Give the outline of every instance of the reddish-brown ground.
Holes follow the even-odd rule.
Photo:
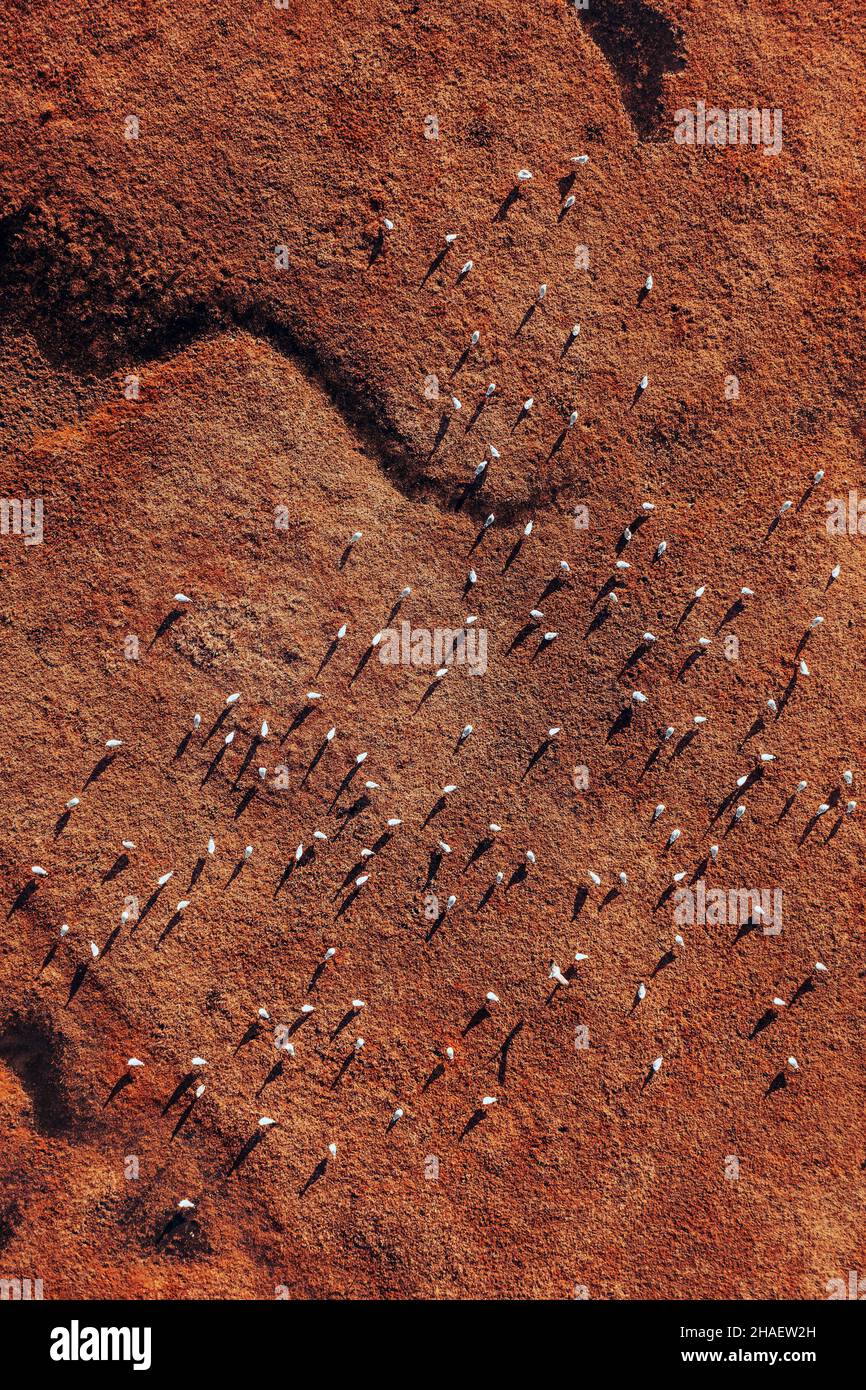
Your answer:
[[[828,535],[826,502],[863,485],[863,32],[848,7],[594,0],[584,16],[562,1],[223,6],[189,2],[9,9],[2,22],[5,158],[0,178],[2,497],[44,499],[44,543],[2,535],[2,979],[0,983],[0,1277],[42,1277],[46,1297],[467,1297],[822,1298],[829,1280],[864,1267],[863,813],[841,814],[864,775],[863,537]],[[422,703],[433,670],[360,660],[404,584],[413,587],[398,616],[418,628],[457,628],[472,611],[489,640],[485,675],[457,665]],[[694,876],[717,840],[708,885],[784,891],[782,934],[695,925],[673,960],[672,874]],[[677,146],[672,112],[698,102],[783,109],[783,152]],[[657,507],[626,549],[616,605],[601,624],[621,533],[647,499]],[[823,613],[779,719],[754,720],[790,684],[803,629]],[[290,1026],[313,1003],[283,1064],[257,1009]],[[204,1096],[175,1095],[195,1053],[208,1058]],[[773,752],[733,829],[735,782]],[[491,441],[500,450],[475,493],[461,495]],[[551,993],[550,960],[565,968],[583,951],[570,984]],[[458,902],[431,934],[428,894]],[[521,632],[534,605],[556,642]],[[612,733],[636,687],[650,699]],[[470,862],[491,820],[503,826],[488,851]],[[774,995],[790,1005],[750,1037]],[[677,742],[698,712],[709,719],[686,748]],[[426,885],[437,839],[453,848]],[[250,1150],[260,1115],[280,1122]],[[316,853],[284,877],[300,841]],[[742,612],[728,613],[743,584],[756,591]],[[171,1224],[182,1197],[197,1202],[191,1218]],[[647,628],[659,642],[627,665]],[[178,590],[193,601],[165,628]],[[116,1091],[133,1054],[147,1064]],[[801,1070],[771,1090],[792,1054]],[[304,777],[332,724],[337,737]],[[367,1007],[338,1031],[353,997]],[[243,697],[213,731],[230,691]],[[678,734],[651,760],[666,723]],[[308,689],[324,697],[300,723]],[[703,633],[713,646],[684,668]],[[445,783],[458,789],[426,820]],[[488,381],[497,395],[472,422]],[[499,1102],[472,1124],[482,1094]],[[348,633],[318,672],[340,624]],[[531,764],[551,725],[560,736]],[[230,728],[236,740],[206,775]],[[519,168],[534,179],[511,199]],[[572,576],[551,592],[562,558]],[[103,768],[106,739],[124,743]],[[340,791],[359,751],[369,758]],[[473,552],[480,521],[497,521]]]

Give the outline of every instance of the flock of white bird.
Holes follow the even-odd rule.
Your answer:
[[[621,556],[633,541],[637,525],[623,530],[605,599],[610,617],[614,615],[632,563]],[[554,959],[550,963],[548,978],[554,990],[570,988],[576,978],[576,968],[590,958],[578,948],[572,965],[564,970]],[[808,639],[825,621],[818,613],[810,621],[797,650],[793,680],[811,675],[802,653]],[[636,688],[620,716],[625,726],[638,709],[656,703],[656,697]],[[298,866],[329,834],[317,828],[312,831],[309,847],[300,842],[293,855]],[[530,623],[543,637],[543,646],[554,642],[559,634],[555,629],[541,631],[544,612],[530,609]],[[276,1048],[292,1059],[296,1052],[284,1028],[276,1030]],[[738,779],[730,804],[754,784],[754,766]],[[251,759],[272,733],[266,720],[249,746]],[[371,880],[366,871],[347,884],[349,896],[357,895]],[[486,481],[487,459],[476,466],[469,486],[477,489]],[[481,1010],[494,1011],[501,999],[491,989],[478,1001]],[[658,737],[660,747],[669,742],[678,730],[661,720]],[[478,1100],[478,1116],[497,1104],[500,1097],[484,1093]],[[367,750],[356,753],[344,786],[369,758]],[[744,585],[734,601],[741,611],[756,595]],[[701,582],[689,601],[690,612],[704,600],[708,586]],[[707,723],[707,715],[696,713],[687,732],[691,738]],[[669,546],[663,538],[653,550],[653,564],[663,563]],[[661,640],[657,634],[646,630],[639,637],[644,652]],[[683,831],[674,826],[664,842],[664,851],[673,850]],[[404,1104],[395,1104],[388,1121],[389,1130],[405,1116]],[[565,559],[558,561],[560,583],[568,583],[573,569]],[[765,708],[775,720],[781,717],[780,699],[768,698]],[[194,1054],[189,1065],[196,1074],[209,1067],[208,1059]],[[602,876],[593,869],[585,870],[591,888],[604,889]],[[337,947],[329,946],[316,968],[321,971],[337,956]],[[130,1078],[146,1064],[136,1055],[125,1062]],[[322,1158],[322,1171],[337,1155],[337,1145],[332,1140]],[[628,890],[628,874],[622,869],[612,886],[617,892]],[[654,503],[644,501],[637,515],[648,522],[655,512]],[[113,757],[123,746],[121,739],[111,738],[105,742],[106,753]],[[323,692],[311,689],[306,694],[305,707],[317,707]],[[358,529],[350,535],[345,552],[356,550],[364,536]],[[262,1028],[273,1025],[268,1009],[261,1007],[256,1021]],[[331,644],[334,649],[347,635],[349,624],[344,622],[337,630]],[[265,1132],[279,1122],[264,1114],[258,1118],[258,1129]],[[711,646],[712,638],[701,635],[695,645],[695,657]],[[225,712],[231,711],[243,698],[238,690],[225,699]],[[197,1206],[186,1196],[176,1204],[182,1217]],[[449,893],[441,909],[441,916],[454,910],[458,896]],[[665,1058],[657,1056],[649,1063],[648,1080],[659,1072]],[[338,728],[332,724],[324,736],[322,751],[333,744]],[[747,813],[744,801],[734,807],[732,824],[738,824]],[[793,502],[786,499],[777,512],[776,525],[792,510]],[[82,805],[82,797],[75,796],[65,803],[67,817]],[[456,739],[460,745],[474,733],[474,725],[466,723]],[[366,1006],[364,999],[352,998],[350,1011],[356,1018]],[[440,801],[458,790],[457,784],[448,782],[438,792]],[[173,602],[182,609],[194,601],[185,593],[176,593]],[[776,760],[773,753],[761,752],[756,763],[758,769]],[[400,815],[386,818],[389,834],[404,824]],[[821,801],[814,813],[814,821],[826,814],[834,803]],[[548,744],[560,736],[561,726],[552,724],[545,733]],[[454,1060],[454,1048],[438,1049],[442,1065]],[[100,946],[92,939],[87,946],[92,962],[100,959]],[[185,913],[194,899],[184,897],[176,903],[175,914]],[[524,874],[537,863],[534,850],[525,852]],[[436,853],[449,856],[453,846],[436,838]],[[159,876],[155,889],[162,890],[171,880],[174,869]],[[238,731],[231,728],[224,736],[224,752],[231,748]],[[653,826],[668,810],[660,801],[652,813]],[[33,880],[45,878],[49,872],[40,864],[32,866]],[[351,1047],[355,1057],[365,1048],[365,1038],[358,1036]],[[847,798],[843,811],[849,818],[856,811],[857,801]],[[635,998],[639,1005],[647,995],[647,985],[641,980]],[[522,527],[522,541],[528,541],[534,531],[532,520]],[[853,785],[853,772],[846,768],[841,781],[847,790]],[[379,790],[379,784],[371,779],[364,782],[365,796]],[[645,374],[637,386],[636,399],[649,387],[649,377]],[[808,783],[801,779],[791,791],[791,799],[805,791]],[[466,580],[466,592],[477,583],[477,572],[471,568]],[[708,860],[717,865],[720,845],[710,846]],[[684,938],[677,934],[671,949],[675,953],[685,948]],[[529,170],[521,169],[517,181],[523,185],[533,178]],[[193,1089],[196,1100],[204,1094],[206,1083],[201,1079]],[[502,884],[506,874],[500,870],[491,884],[491,892]],[[484,834],[495,836],[502,826],[490,821]],[[471,258],[461,267],[461,280],[474,269]],[[448,663],[435,671],[435,681],[449,675]],[[644,296],[655,288],[651,274],[643,283]],[[687,871],[679,869],[672,877],[672,884],[682,883]],[[835,565],[826,587],[838,580],[842,568]],[[399,593],[398,606],[413,593],[409,585]],[[360,856],[369,864],[376,852],[364,847]],[[374,633],[368,646],[374,651],[384,634]],[[387,218],[383,227],[390,237],[395,232],[395,223]],[[315,1012],[315,1005],[306,1002],[300,1009],[302,1016]],[[70,938],[68,922],[59,926],[60,939]],[[218,851],[212,836],[205,847],[210,857]],[[192,732],[201,730],[202,715],[194,714]],[[532,410],[535,400],[529,396],[522,405],[524,414]],[[815,474],[810,487],[817,487],[824,478],[823,469]],[[251,844],[244,849],[242,862],[247,862],[255,852]],[[121,927],[133,919],[127,907],[121,914]],[[539,304],[546,298],[547,284],[541,284],[537,296]],[[269,770],[262,764],[255,771],[263,783]],[[824,975],[828,967],[817,961],[810,969]],[[797,1059],[787,1058],[789,1072],[800,1070]],[[485,531],[496,523],[492,512],[482,524]],[[123,850],[134,851],[136,842],[124,839]],[[491,382],[484,395],[489,399],[498,388]],[[562,206],[565,212],[575,203],[570,194]],[[567,429],[577,421],[577,410],[568,417]],[[478,614],[466,615],[467,626],[477,622]],[[446,248],[457,238],[454,232],[445,237]],[[778,996],[771,1001],[776,1009],[786,1003]],[[500,451],[490,444],[491,458],[498,459]],[[575,156],[573,163],[586,164],[587,156]],[[451,398],[455,411],[462,408],[457,396]],[[579,323],[571,329],[573,339],[581,332]],[[478,345],[480,334],[475,331],[470,346]]]

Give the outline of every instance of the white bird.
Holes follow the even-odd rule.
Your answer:
[[[207,1060],[200,1056],[192,1056],[190,1064],[194,1067],[200,1067],[207,1066],[208,1064]]]
[[[652,1063],[652,1070],[655,1074],[659,1071],[663,1063],[663,1056],[657,1056]]]
[[[488,1004],[497,1004],[501,1002],[498,995],[491,991],[485,995],[485,1002]]]
[[[638,986],[636,994],[638,1001],[642,1001],[646,995],[646,986],[642,981]]]
[[[794,1071],[799,1070],[799,1065],[796,1059],[792,1056],[787,1058],[787,1064],[790,1069]]]
[[[652,820],[653,823],[663,814],[666,809],[665,803],[658,803],[653,811]]]
[[[177,1204],[179,1210],[187,1211],[195,1209],[195,1203],[189,1199],[181,1199]]]
[[[65,809],[69,810],[73,809],[80,804],[80,798],[76,797],[72,797],[66,804]]]
[[[122,746],[122,740],[112,738],[106,742],[105,747],[109,749],[114,749]]]
[[[130,1057],[127,1062],[127,1068],[137,1068],[142,1067],[146,1064],[136,1057]]]
[[[486,1108],[499,1102],[497,1098],[492,1096],[483,1096],[481,1099],[481,1106]]]
[[[394,1125],[404,1116],[404,1111],[402,1107],[397,1107],[393,1112],[391,1118],[391,1124]]]
[[[633,703],[640,703],[640,704],[648,702],[648,698],[644,693],[639,690],[634,690],[631,698]]]
[[[462,742],[466,740],[473,732],[473,725],[467,724],[463,728],[459,737],[459,741]]]
[[[236,731],[232,730],[225,737],[224,742],[227,747],[233,742],[236,735]]]
[[[241,692],[236,692],[229,695],[226,699],[226,705],[230,706],[236,703],[241,699]]]
[[[549,978],[554,980],[559,984],[563,986],[569,986],[570,982],[555,962],[552,962],[549,970]]]
[[[678,828],[676,828],[671,831],[666,844],[666,848],[670,847],[680,838],[682,831]]]
[[[48,877],[48,871],[39,865],[33,865],[31,868],[31,873],[37,877]]]
[[[251,857],[253,853],[253,846],[248,844],[245,848],[243,857],[245,861],[248,861]]]
[[[93,959],[97,959],[100,953],[100,949],[95,942],[91,940],[90,943],[90,949]]]
[[[652,274],[650,274],[647,276],[643,287],[646,292],[650,292],[653,288],[654,283]]]
[[[655,559],[658,560],[666,553],[667,547],[667,542],[663,539],[658,545],[655,554]]]
[[[571,162],[582,165],[589,162],[589,156],[585,153],[580,155],[571,157]]]
[[[521,169],[517,175],[518,180],[522,182],[528,181],[532,179],[532,173],[526,169]]]
[[[355,1040],[354,1047],[354,1051],[356,1054],[360,1053],[363,1049],[365,1045],[365,1040],[363,1037],[359,1037]]]
[[[332,1142],[328,1146],[328,1152],[331,1158],[336,1158],[337,1148],[337,1144]]]
[[[258,1126],[263,1129],[272,1126],[277,1123],[275,1120],[267,1116],[261,1116],[258,1121]]]

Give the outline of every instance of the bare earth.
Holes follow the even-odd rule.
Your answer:
[[[866,776],[862,536],[828,533],[828,502],[864,488],[864,29],[854,6],[655,0],[415,3],[106,4],[8,8],[2,20],[4,157],[0,177],[0,493],[44,502],[43,543],[0,536],[2,970],[0,980],[0,1277],[41,1277],[46,1298],[594,1298],[826,1298],[827,1281],[866,1268],[863,807],[844,814]],[[384,664],[370,644],[410,585],[393,623],[486,635],[486,669]],[[675,144],[673,113],[696,104],[781,109],[783,150]],[[673,874],[686,885],[783,892],[782,932],[753,923],[675,924]]]

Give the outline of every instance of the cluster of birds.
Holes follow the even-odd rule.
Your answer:
[[[602,590],[604,607],[592,618],[591,631],[615,614],[632,565],[625,557],[641,528],[655,516],[655,504],[646,500],[618,538],[612,571]],[[402,815],[385,816],[376,840],[360,850],[360,861],[344,878],[338,918],[371,886],[373,862],[404,823]],[[202,734],[202,715],[196,712],[182,744],[183,751],[194,735],[217,747],[204,781],[213,776],[234,745],[239,729],[224,727],[244,695],[237,690],[228,695],[208,734]],[[765,730],[768,719],[779,720],[797,682],[812,675],[805,658],[806,646],[824,623],[824,616],[815,613],[800,639],[787,688],[767,700],[765,710],[758,711],[749,736]],[[89,940],[86,959],[77,966],[70,999],[92,963],[98,961],[125,926],[135,927],[151,911],[174,876],[174,868],[160,875],[141,913],[125,906],[105,946]],[[731,828],[738,826],[747,814],[746,796],[777,757],[766,750],[737,780],[721,805],[731,812]],[[648,767],[679,734],[676,750],[683,751],[699,733],[710,717],[698,711],[683,730],[662,720]],[[260,783],[266,783],[269,768],[261,760],[273,734],[265,719],[251,738],[233,785],[236,789],[245,770],[252,766]],[[310,863],[332,834],[316,826],[297,845],[279,880],[278,892],[296,871]],[[817,805],[804,834],[843,800],[844,817],[853,817],[858,803],[849,794],[855,775],[847,768],[832,795]],[[558,990],[570,989],[589,954],[577,948],[566,967],[551,959],[546,982],[551,999]],[[656,705],[656,696],[636,688],[613,722],[608,741],[627,729],[640,710]],[[629,890],[629,876],[623,868],[608,887],[597,869],[587,867],[582,898],[599,889],[607,900]],[[302,1005],[295,1023],[275,1027],[275,1046],[284,1057],[295,1058],[294,1030],[317,1009],[309,1002]],[[524,631],[538,634],[540,651],[558,639],[558,630],[546,626],[543,609],[530,608]],[[330,814],[368,762],[368,750],[355,752],[328,810]],[[433,907],[426,939],[430,941],[457,904],[457,894],[449,893],[443,902],[429,893]],[[207,1059],[195,1054],[183,1089],[192,1089],[194,1104],[205,1094]],[[439,837],[431,851],[426,889],[430,889],[454,847]],[[323,705],[323,691],[309,689],[287,732],[299,727]],[[626,666],[629,671],[664,638],[647,629],[636,636],[636,648]],[[329,725],[302,780],[303,786],[334,744],[338,726]],[[743,585],[716,630],[735,619],[756,598],[753,590]],[[476,862],[493,844],[502,824],[491,820],[481,831],[470,862]],[[420,829],[423,833],[459,786],[449,781],[440,788]],[[110,737],[87,786],[122,752],[123,741]],[[528,847],[512,872],[510,883],[521,883],[537,864],[536,851]],[[545,592],[554,593],[574,580],[570,562],[562,558]],[[479,994],[476,1021],[490,1016],[501,1003],[499,995],[491,989]],[[131,1055],[111,1095],[118,1093],[147,1064],[139,1057]],[[31,881],[20,891],[13,908],[22,907],[49,870],[33,864]],[[367,777],[351,815],[373,804],[380,783]],[[484,1093],[467,1123],[467,1132],[499,1102],[500,1097]],[[349,623],[339,625],[316,675],[321,675],[349,631]],[[215,839],[210,836],[191,876],[191,894],[207,860],[218,854]],[[167,938],[195,898],[179,897],[160,940]],[[279,1122],[270,1115],[260,1115],[245,1153]],[[338,955],[339,947],[332,944],[314,964],[313,986]],[[696,586],[675,629],[706,599],[708,584]],[[563,732],[560,724],[550,724],[532,761],[538,761]],[[317,1180],[337,1157],[337,1143],[330,1141],[310,1182]],[[82,796],[68,799],[58,823],[60,830],[82,807]],[[700,635],[686,664],[697,662],[713,644],[712,636]],[[674,851],[683,833],[676,825],[659,845],[660,854]],[[487,478],[488,460],[477,465],[468,487],[479,491]],[[173,596],[172,621],[194,601],[181,591]],[[455,1057],[453,1046],[438,1047],[436,1068],[443,1070]],[[387,1118],[387,1129],[392,1130],[406,1116],[404,1097]],[[231,872],[230,885],[255,853],[249,843]],[[353,997],[347,1011],[348,1021],[356,1021],[367,1006],[364,999]],[[258,1031],[274,1026],[269,1010],[262,1006],[252,1026]],[[355,529],[347,541],[342,560],[360,546],[365,533]],[[652,564],[664,564],[669,542],[662,538],[653,549]],[[485,903],[505,881],[506,870],[498,870],[481,902]],[[650,1061],[644,1087],[658,1075],[665,1058],[659,1054]],[[714,842],[697,873],[718,863],[720,845]],[[176,1203],[180,1220],[197,1208],[196,1203],[186,1196]],[[792,787],[783,814],[808,787],[802,779]],[[364,1052],[365,1037],[356,1036],[345,1067]],[[820,960],[809,967],[808,980],[817,982],[828,970]],[[534,522],[528,521],[516,541],[516,549],[531,540]],[[779,525],[793,508],[793,501],[785,500],[771,525]],[[685,879],[688,870],[678,869],[671,878],[666,897]],[[687,948],[683,935],[676,934],[670,948],[672,958]],[[72,935],[69,924],[63,922],[51,952]],[[457,747],[475,734],[469,722],[456,735]],[[383,639],[381,630],[370,637],[365,654],[369,656]],[[452,665],[449,659],[434,674],[434,684],[448,675]],[[668,812],[661,801],[652,812],[651,827]],[[413,594],[407,585],[397,595],[394,611]],[[638,983],[634,1008],[647,997],[647,984]],[[473,588],[479,578],[473,568],[467,576],[464,594]],[[787,1001],[775,995],[769,1010],[771,1018]],[[136,850],[134,840],[121,841],[123,857]],[[807,493],[821,484],[825,473],[818,471],[807,488]],[[801,1070],[795,1057],[786,1058],[789,1074]],[[826,587],[840,579],[841,567],[835,565]],[[491,512],[482,524],[485,534],[496,524]],[[458,278],[465,279],[474,265],[467,259]],[[638,383],[637,397],[649,387],[647,375]],[[527,183],[533,175],[521,169],[517,184]],[[650,274],[641,293],[647,295],[655,286]],[[523,414],[530,412],[535,402],[531,396],[523,403]],[[457,236],[449,232],[444,240],[446,252]],[[386,219],[383,231],[392,236],[395,224]],[[564,213],[575,204],[571,194],[563,202]],[[478,622],[478,614],[468,614],[466,627]],[[577,411],[568,416],[567,430],[576,423]],[[538,301],[543,302],[548,286],[539,286]],[[497,389],[493,382],[486,389],[487,400]],[[753,926],[759,923],[762,911],[756,906]],[[491,458],[499,458],[498,449],[490,444]],[[479,342],[478,332],[472,334],[470,348]],[[575,156],[574,163],[585,163],[588,156]],[[571,337],[577,337],[581,326],[574,324]],[[454,396],[454,410],[462,405]]]

